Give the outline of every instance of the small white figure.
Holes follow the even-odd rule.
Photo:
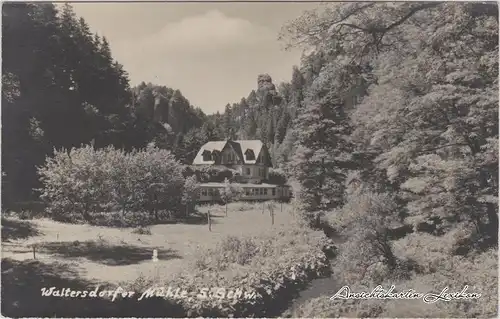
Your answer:
[[[155,249],[153,250],[153,254],[152,258],[153,262],[157,262],[158,260],[158,254],[157,249]]]

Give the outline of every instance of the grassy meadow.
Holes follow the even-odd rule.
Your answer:
[[[148,275],[152,273],[162,276],[161,272],[174,273],[182,269],[188,259],[192,258],[208,248],[212,248],[226,236],[258,235],[275,232],[290,225],[290,212],[292,208],[290,204],[283,204],[283,212],[280,208],[280,204],[276,203],[274,226],[268,208],[262,214],[262,204],[238,203],[229,203],[228,208],[228,216],[225,215],[225,206],[217,205],[208,205],[199,207],[199,213],[206,214],[209,210],[212,217],[211,232],[208,227],[208,221],[202,218],[195,224],[162,224],[149,226],[150,234],[138,234],[135,228],[113,228],[83,224],[68,224],[46,219],[36,219],[28,221],[7,218],[3,228],[25,225],[32,227],[32,236],[14,239],[5,238],[2,245],[2,258],[10,258],[21,261],[33,259],[33,245],[35,245],[35,259],[43,262],[56,261],[73,265],[81,277],[99,282],[117,283],[134,279],[141,274]],[[158,262],[151,262],[154,248],[158,251]]]
[[[240,203],[229,203],[227,209],[222,205],[199,206],[197,214],[200,218],[184,223],[159,224],[140,228],[122,228],[95,226],[87,224],[71,224],[58,222],[44,218],[25,220],[14,217],[4,217],[2,221],[2,291],[6,297],[1,304],[5,315],[57,315],[54,309],[63,309],[61,314],[68,314],[68,302],[63,298],[40,298],[40,289],[46,287],[90,289],[98,285],[111,288],[120,286],[142,291],[153,285],[167,286],[172,283],[178,287],[189,284],[178,280],[179,276],[193,275],[194,279],[188,282],[194,290],[200,285],[232,286],[238,288],[240,277],[254,276],[257,284],[261,276],[256,270],[265,269],[267,275],[276,272],[277,267],[282,267],[295,260],[300,263],[300,253],[307,257],[313,252],[320,256],[315,249],[314,236],[297,236],[298,228],[291,204],[274,203],[274,224],[269,209],[269,203]],[[72,300],[77,303],[75,313],[80,315],[92,313],[91,309],[96,308],[96,302],[104,303],[106,301]],[[96,315],[106,316],[127,309],[122,307],[117,311],[117,303],[101,305]],[[23,305],[33,304],[38,311],[27,312]],[[225,274],[217,280],[204,273]],[[152,261],[153,249],[157,249],[158,261]],[[210,230],[206,216],[209,210],[211,218]],[[321,238],[322,232],[316,232]],[[158,313],[149,313],[152,317]]]

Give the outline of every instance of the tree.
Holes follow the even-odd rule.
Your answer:
[[[230,182],[228,178],[225,178],[224,183],[224,189],[220,192],[221,200],[224,202],[226,215],[227,217],[227,206],[231,201],[238,200],[239,197],[243,192],[242,188],[236,185],[234,185]]]
[[[294,154],[296,149],[295,145],[297,139],[295,130],[289,128],[286,133],[283,141],[278,148],[276,155],[276,161],[279,167],[283,169],[289,173],[289,162]]]
[[[78,149],[54,151],[54,157],[47,157],[45,164],[38,171],[43,187],[41,190],[41,198],[47,201],[49,205],[49,211],[53,217],[58,218],[68,213],[75,212],[79,213],[84,221],[90,221],[92,214],[104,209],[105,205],[105,200],[109,192],[108,185],[107,165],[111,165],[114,153],[112,153],[107,156],[106,152],[96,151],[91,145]],[[118,198],[121,208],[126,204],[125,200],[120,201],[129,195],[124,195]]]
[[[364,279],[369,280],[375,277],[376,272],[385,271],[394,276],[405,275],[397,268],[405,265],[405,261],[399,259],[394,253],[390,239],[390,229],[398,220],[397,211],[398,207],[393,197],[383,193],[375,193],[366,189],[358,189],[358,191],[350,194],[347,199],[345,205],[327,216],[331,223],[343,236],[351,239],[340,252],[339,259],[339,266],[347,271],[343,274],[344,280],[354,280],[359,281]]]
[[[311,211],[331,208],[342,204],[343,200],[345,171],[353,168],[350,153],[352,146],[349,140],[351,129],[347,113],[344,108],[344,102],[342,98],[342,92],[350,83],[348,74],[352,74],[348,67],[338,66],[329,66],[323,70],[310,89],[305,109],[301,113],[297,119],[295,129],[297,150],[290,164],[290,169],[294,177],[301,183],[302,189],[300,195],[305,205],[305,209]]]
[[[200,187],[199,189],[199,184],[196,178],[196,176],[192,175],[194,176],[187,177],[184,183],[183,194],[182,201],[185,207],[186,211],[186,217],[188,217],[190,212],[194,210],[196,203],[199,197]]]
[[[225,108],[225,111],[223,115],[223,126],[224,136],[229,139],[235,139],[236,130],[233,123],[233,117],[234,117],[232,108],[228,103]]]
[[[293,106],[299,109],[304,98],[303,89],[304,91],[305,81],[304,77],[301,72],[297,66],[293,67],[292,79],[290,85],[291,87],[292,99],[291,101]]]
[[[136,185],[137,180],[135,178],[140,177],[135,174],[131,173],[131,169],[135,166],[134,159],[135,152],[127,155],[123,151],[108,149],[109,153],[108,159],[109,159],[108,163],[109,167],[108,184],[110,196],[113,201],[117,203],[121,210],[123,219],[127,211],[134,211],[134,203],[136,199]]]
[[[496,239],[496,229],[498,209],[487,203],[482,195],[497,187],[496,178],[485,177],[496,173],[496,167],[484,167],[480,159],[493,147],[490,141],[498,139],[498,122],[490,120],[498,115],[497,103],[498,73],[492,66],[498,65],[497,61],[490,60],[489,56],[498,54],[496,35],[497,20],[488,14],[472,16],[467,5],[443,4],[439,10],[428,9],[420,14],[420,28],[435,29],[431,41],[428,34],[419,34],[418,51],[412,50],[408,41],[416,35],[417,26],[409,22],[401,34],[403,44],[397,51],[380,54],[377,60],[377,71],[405,61],[396,74],[379,73],[378,84],[371,87],[369,96],[357,108],[354,118],[358,124],[357,135],[363,137],[365,144],[378,151],[377,166],[387,171],[389,181],[401,187],[409,212],[408,223],[419,225],[438,220],[441,228],[436,231],[445,231],[459,220],[468,220],[473,224],[482,239],[490,241]],[[436,26],[436,17],[444,14],[448,18]],[[469,35],[478,33],[484,34],[480,39]],[[383,113],[384,117],[371,117]],[[463,34],[456,30],[466,30]]]
[[[304,58],[307,68],[306,85],[311,82],[312,88],[329,68],[351,70],[338,75],[347,85],[334,85],[324,94],[336,95],[343,103],[354,130],[351,139],[357,146],[357,157],[372,160],[370,175],[378,177],[376,182],[399,193],[397,200],[403,203],[408,214],[405,221],[417,227],[429,223],[440,225],[436,231],[446,231],[459,221],[468,221],[475,229],[479,243],[495,241],[498,227],[498,210],[495,197],[490,196],[497,188],[497,161],[496,156],[489,155],[498,141],[498,122],[492,120],[498,116],[498,60],[498,11],[488,4],[414,3],[397,4],[379,3],[338,3],[320,12],[309,12],[285,27],[283,33],[290,45],[307,44],[315,47],[315,51]],[[301,152],[312,157],[314,153],[306,149]],[[309,115],[323,112],[308,111]],[[316,116],[317,122],[321,122],[321,117]]]
[[[119,64],[113,62],[105,40],[91,33],[85,20],[76,16],[70,5],[65,5],[59,10],[52,4],[22,4],[12,3],[3,7],[3,64],[4,72],[3,83],[8,85],[8,96],[4,94],[2,102],[4,113],[4,128],[5,132],[4,149],[9,155],[3,159],[7,179],[12,179],[6,186],[9,194],[16,197],[13,201],[37,198],[31,189],[39,187],[36,176],[36,166],[42,164],[46,156],[52,152],[53,148],[71,148],[94,140],[96,147],[102,147],[112,144],[128,148],[124,124],[131,115],[126,105],[130,100],[127,76]],[[32,132],[37,132],[34,140]]]
[[[283,143],[283,141],[287,132],[287,129],[291,120],[291,117],[287,109],[283,109],[282,115],[281,116],[278,121],[275,136],[275,143],[279,144]]]
[[[256,115],[254,111],[250,111],[248,115],[245,119],[245,135],[247,139],[255,139],[257,134],[257,128],[258,128],[256,119]]]

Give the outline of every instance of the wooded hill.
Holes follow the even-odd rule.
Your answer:
[[[153,141],[166,148],[176,149],[178,133],[185,133],[194,127],[200,127],[206,120],[205,114],[199,109],[194,108],[179,91],[162,86],[143,83],[135,88],[130,88],[128,76],[122,65],[113,59],[106,36],[91,33],[85,20],[76,16],[70,5],[66,4],[59,10],[51,3],[10,3],[3,6],[2,42],[2,56],[3,62],[2,89],[2,194],[4,208],[10,203],[37,198],[37,193],[32,190],[40,186],[35,170],[54,149],[77,147],[91,143],[98,148],[110,145],[127,150],[144,147]]]

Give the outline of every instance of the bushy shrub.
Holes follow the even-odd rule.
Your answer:
[[[272,167],[269,171],[268,182],[271,184],[280,185],[284,185],[287,183],[287,179],[286,175],[284,171],[280,169],[272,169]]]
[[[441,265],[451,258],[454,244],[460,236],[461,231],[459,228],[442,236],[436,236],[425,233],[415,233],[408,235],[401,239],[393,242],[394,251],[396,255],[413,259],[418,263],[424,273],[432,273],[437,271]]]
[[[440,301],[428,304],[419,299],[413,300],[390,299],[386,300],[375,299],[369,300],[329,300],[330,295],[326,295],[308,300],[299,306],[291,315],[295,317],[315,318],[356,317],[410,318],[493,318],[498,316],[498,271],[498,253],[494,248],[468,259],[460,256],[448,257],[440,262],[434,272],[417,276],[410,280],[397,281],[387,280],[378,282],[384,289],[388,289],[391,285],[395,285],[397,291],[412,289],[420,293],[433,293],[438,294],[447,286],[450,292],[459,292],[467,285],[467,293],[481,293],[480,299],[460,299],[448,301]],[[375,285],[367,286],[349,283],[350,292],[368,292],[374,289]]]
[[[409,281],[405,281],[397,284],[400,289],[413,289],[420,292],[432,292],[438,294],[448,286],[450,292],[459,292],[468,284],[467,293],[480,293],[481,297],[477,299],[461,299],[448,302],[438,302],[431,304],[418,303],[419,307],[410,307],[409,303],[401,304],[401,300],[392,300],[386,303],[381,317],[425,317],[476,318],[480,317],[489,318],[497,317],[498,313],[498,253],[496,249],[492,249],[469,258],[465,258],[461,256],[450,257],[436,267],[435,272],[416,277]]]
[[[82,216],[84,220],[90,220],[90,214],[93,212],[101,211],[106,209],[105,205],[110,203],[109,198],[108,178],[107,174],[111,168],[112,159],[116,154],[112,148],[97,151],[90,146],[79,148],[73,148],[70,152],[64,149],[59,151],[55,150],[53,156],[46,159],[45,165],[38,170],[40,179],[44,186],[42,190],[41,198],[47,201],[49,211],[55,216],[63,214],[66,212],[76,212]]]
[[[228,179],[224,179],[224,189],[220,192],[220,196],[221,200],[225,203],[227,203],[238,200],[240,197],[244,192],[243,188],[240,185],[231,183]]]
[[[182,189],[184,185],[181,166],[168,151],[149,146],[143,150],[127,153],[110,147],[97,150],[90,146],[79,148],[74,148],[69,151],[65,150],[55,151],[53,157],[48,157],[44,166],[39,168],[40,178],[43,184],[41,197],[47,202],[49,211],[52,217],[58,219],[75,219],[74,213],[80,215],[83,220],[90,222],[96,214],[108,213],[119,209],[124,220],[129,212],[148,212],[158,220],[158,211],[163,209],[178,210],[181,204]]]
[[[132,233],[142,235],[151,235],[151,229],[147,227],[141,227],[143,226],[139,227],[138,227],[132,231]]]
[[[369,318],[386,317],[379,315],[383,312],[386,301],[378,299],[367,300],[343,299],[330,300],[331,295],[326,295],[308,300],[295,309],[292,315],[293,317],[312,318]],[[349,285],[351,292],[371,291],[374,287],[369,287],[357,285]],[[411,300],[414,304],[419,301]],[[406,300],[398,300],[398,302],[403,302]],[[336,292],[335,290],[332,295]]]
[[[197,180],[202,183],[211,182],[222,182],[226,179],[232,181],[233,179],[238,173],[236,170],[228,168],[228,167],[221,166],[201,165],[196,166],[187,166],[184,170],[184,176],[188,177],[193,175],[196,176]]]
[[[184,185],[182,197],[182,202],[185,207],[186,214],[186,218],[190,212],[193,212],[194,208],[199,196],[200,192],[200,188],[195,176],[191,176],[186,178]]]
[[[228,236],[218,243],[215,249],[209,251],[201,254],[197,257],[194,263],[195,267],[200,270],[218,271],[227,269],[232,264],[247,265],[257,253],[257,244],[253,238],[245,238],[241,239],[235,236]]]
[[[182,190],[184,186],[184,179],[182,175],[182,167],[170,151],[149,146],[143,151],[136,153],[136,158],[137,172],[140,178],[134,177],[134,180],[138,180],[138,187],[136,191],[136,195],[139,199],[136,203],[134,211],[139,211],[145,209],[155,214],[155,216],[158,220],[158,210],[170,210],[177,214],[180,214],[181,209]]]
[[[233,207],[233,210],[242,211],[249,211],[255,209],[255,205],[253,203],[246,201],[241,201],[243,202],[234,203],[235,207]]]
[[[351,282],[365,279],[375,282],[389,276],[396,278],[401,275],[406,275],[404,270],[412,264],[411,260],[403,260],[395,256],[389,234],[389,230],[397,221],[398,207],[393,197],[385,193],[355,192],[348,195],[346,203],[342,208],[326,213],[325,218],[335,230],[347,239],[341,246],[337,265],[340,269],[344,280]]]

